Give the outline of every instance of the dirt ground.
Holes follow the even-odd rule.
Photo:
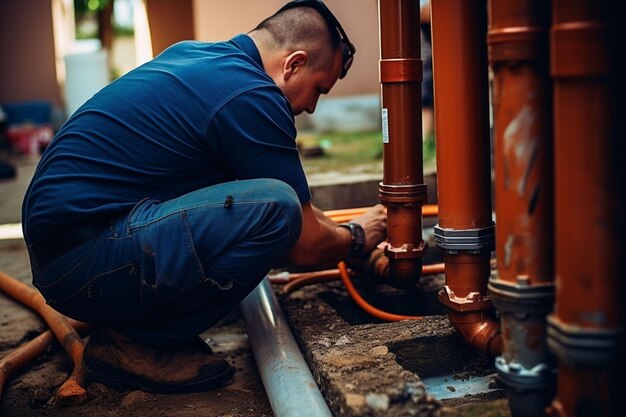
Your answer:
[[[176,417],[189,416],[256,417],[273,415],[255,364],[245,330],[238,314],[234,313],[217,326],[203,335],[217,356],[227,359],[238,370],[231,384],[213,391],[182,395],[162,395],[150,394],[140,391],[119,391],[94,382],[88,386],[88,400],[83,404],[61,407],[50,405],[49,401],[57,387],[65,381],[72,369],[72,363],[67,354],[57,345],[52,346],[48,353],[7,383],[2,393],[0,408],[0,416],[7,417],[39,416],[46,417],[66,416],[83,417],[106,416],[133,416],[144,417],[169,416]],[[46,326],[37,315],[0,293],[0,358],[45,330]],[[25,248],[20,244],[8,245],[4,243],[0,248],[0,270],[29,284],[30,276]]]

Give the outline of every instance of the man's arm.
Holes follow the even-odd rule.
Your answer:
[[[352,240],[350,231],[343,227],[338,227],[337,223],[325,216],[323,212],[309,203],[302,204],[303,220],[301,235],[289,254],[289,261],[296,266],[305,267],[334,264],[346,257],[350,251]],[[386,217],[384,207],[376,204],[362,215],[350,220],[360,224],[364,229],[366,237],[363,250],[365,254],[370,251],[386,237]]]

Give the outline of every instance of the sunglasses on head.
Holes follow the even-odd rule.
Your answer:
[[[352,64],[356,50],[355,46],[350,42],[345,31],[337,19],[323,2],[322,0],[293,0],[282,7],[277,13],[279,13],[285,10],[300,6],[313,8],[321,14],[331,28],[335,28],[339,35],[342,46],[342,50],[343,66],[339,78],[343,79],[346,75]]]

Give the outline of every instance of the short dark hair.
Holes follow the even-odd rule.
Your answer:
[[[267,18],[257,25],[253,31],[264,31],[268,33],[278,47],[307,50],[311,67],[316,70],[327,70],[333,61],[333,56],[341,47],[340,37],[336,30],[332,29],[321,14],[314,8],[303,6],[282,10]]]

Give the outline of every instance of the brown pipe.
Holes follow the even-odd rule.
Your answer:
[[[499,377],[509,388],[509,405],[514,416],[539,416],[554,397],[554,365],[546,343],[546,316],[552,309],[554,295],[553,276],[553,183],[552,164],[551,81],[549,72],[548,41],[550,18],[549,2],[542,0],[489,0],[489,60],[493,75],[492,93],[495,152],[495,196],[496,216],[498,224],[496,234],[498,275],[490,279],[489,287],[495,307],[500,311],[503,334],[503,354],[495,360]]]
[[[485,38],[486,30],[486,11],[484,2],[475,0],[432,1],[431,10],[437,151],[439,222],[435,229],[436,244],[443,249],[446,266],[446,285],[440,293],[440,300],[451,310],[450,319],[460,335],[479,352],[488,355],[497,355],[501,347],[499,325],[491,316],[491,303],[486,294],[490,270],[490,252],[495,244],[491,208],[491,192],[487,67]]]
[[[422,62],[420,58],[420,32],[415,20],[419,15],[419,2],[412,0],[379,0],[380,42],[380,76],[382,101],[384,174],[380,187],[380,200],[387,208],[387,230],[388,242],[384,252],[390,259],[391,284],[400,287],[414,286],[420,278],[423,255],[427,247],[422,238],[421,209],[427,198],[426,187],[423,176],[421,114],[421,96]]]
[[[620,196],[621,167],[625,163],[616,156],[625,138],[616,135],[616,112],[624,109],[614,107],[615,91],[614,76],[623,78],[623,67],[617,70],[612,67],[612,54],[620,51],[611,47],[611,26],[613,3],[606,1],[578,0],[553,0],[551,43],[551,71],[554,89],[555,159],[556,301],[554,313],[548,319],[548,345],[558,358],[557,397],[549,411],[550,416],[620,416],[623,407],[620,388],[623,378],[619,365],[623,358],[624,318],[621,311],[623,303],[623,242],[619,238],[623,231],[624,195]],[[615,38],[613,46],[623,48]]]
[[[84,343],[72,326],[68,318],[62,315],[47,305],[44,299],[37,290],[5,274],[0,271],[0,289],[8,295],[37,312],[43,318],[74,363],[74,368],[68,380],[58,389],[55,399],[56,403],[79,403],[87,399],[87,393],[84,387],[84,372],[82,366],[82,358],[84,347]]]

